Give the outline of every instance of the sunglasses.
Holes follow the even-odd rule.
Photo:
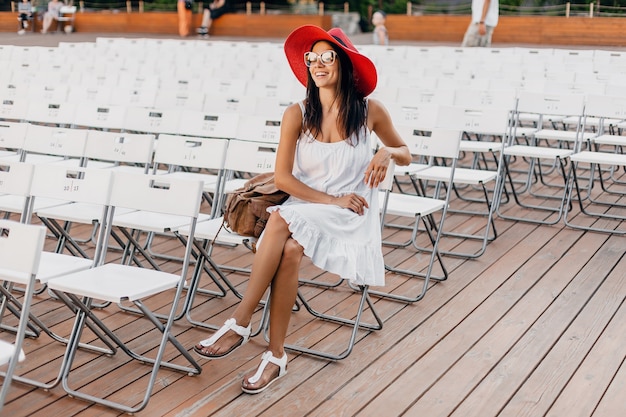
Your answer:
[[[330,50],[319,53],[319,54],[311,51],[305,52],[304,57],[305,66],[309,67],[319,61],[322,65],[327,66],[333,65],[335,61],[337,53],[333,50]]]

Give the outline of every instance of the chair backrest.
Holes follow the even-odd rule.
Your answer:
[[[182,110],[176,109],[164,109],[135,107],[128,107],[126,113],[124,124],[124,129],[128,131],[147,133],[153,133],[157,134],[164,133],[177,134],[182,113]]]
[[[224,168],[233,171],[256,173],[260,173],[273,171],[275,167],[276,154],[278,147],[278,143],[272,142],[263,142],[235,140],[230,139],[225,161]]]
[[[26,197],[30,195],[31,184],[33,175],[34,167],[32,164],[22,162],[10,161],[0,159],[0,194],[16,195],[17,196]]]
[[[581,94],[558,94],[542,93],[526,91],[520,91],[518,96],[517,111],[545,115],[575,116],[582,115],[584,106],[584,102],[585,96]]]
[[[0,120],[8,120],[19,121],[26,120],[28,112],[28,108],[30,101],[25,97],[3,96],[0,95]]]
[[[237,139],[250,141],[273,142],[278,143],[280,138],[281,118],[277,116],[267,116],[241,115],[236,138]]]
[[[37,164],[34,169],[30,193],[32,197],[37,198],[41,197],[67,201],[100,205],[105,206],[109,205],[109,201],[112,182],[112,171],[106,169],[65,167],[59,164]]]
[[[82,126],[90,128],[96,128],[114,130],[121,130],[124,126],[127,110],[126,106],[120,105],[97,104],[97,102],[84,101],[80,101],[78,106],[77,106],[73,122],[73,126]]]
[[[200,137],[225,138],[230,139],[236,137],[237,129],[239,122],[239,115],[235,113],[216,113],[200,111],[184,111],[181,116],[178,134]],[[166,134],[171,132],[162,132]]]
[[[0,121],[0,149],[12,149],[18,151],[23,148],[28,126],[28,123],[12,122],[8,122]]]
[[[245,96],[246,86],[247,83],[245,79],[237,78],[232,79],[215,77],[209,77],[203,84],[203,90],[209,98],[212,95],[227,95],[237,97]]]
[[[84,155],[87,160],[86,163],[89,167],[89,160],[109,161],[122,164],[139,164],[145,167],[147,171],[151,164],[155,145],[155,134],[141,134],[104,131],[88,130]]]
[[[445,126],[454,129],[459,129],[465,132],[470,133],[491,135],[504,137],[508,132],[509,122],[511,118],[513,107],[510,106],[506,107],[473,107],[453,106],[458,111],[447,112],[444,108],[440,109],[437,126]]]
[[[622,96],[614,96],[602,94],[591,94],[586,96],[585,112],[585,116],[615,119],[620,120],[626,120],[626,99]],[[609,126],[603,126],[606,128]]]
[[[149,108],[154,107],[157,93],[157,88],[150,87],[144,88],[136,88],[122,87],[116,84],[111,90],[111,95],[109,104],[126,106],[130,107]]]
[[[182,108],[185,110],[194,110],[199,111],[203,109],[205,94],[200,90],[188,90],[182,91],[171,89],[167,89],[159,88],[155,98],[155,107],[167,109],[170,108]]]
[[[114,173],[113,186],[110,203],[114,207],[121,207],[159,213],[191,217],[197,217],[202,197],[203,182],[194,180],[173,178],[169,176],[140,174],[118,171]]]
[[[39,225],[31,225],[3,219],[0,222],[0,280],[8,280],[23,285],[28,285],[32,283],[31,279],[37,273],[39,266],[39,262],[45,239],[46,228]]]
[[[235,94],[217,93],[209,92],[211,93],[206,93],[202,110],[209,113],[228,113],[251,114],[255,114],[257,111],[258,98],[253,96],[247,96],[244,94]]]
[[[427,103],[417,103],[409,105],[392,104],[388,106],[388,110],[395,125],[411,125],[412,127],[424,130],[431,130],[435,125],[439,108],[439,104]]]
[[[407,144],[412,155],[419,155],[427,157],[437,157],[457,159],[459,155],[459,150],[462,130],[445,128],[433,128],[429,136],[424,135],[422,131],[418,128],[414,128],[408,125],[400,125],[396,128]]]
[[[87,130],[54,127],[31,124],[28,127],[24,143],[24,151],[27,153],[34,153],[74,158],[83,158],[87,136]]]
[[[73,124],[76,107],[75,103],[57,101],[33,100],[29,102],[26,120],[31,122],[60,125],[68,125]]]
[[[158,141],[158,146],[154,155],[154,160],[155,164],[163,164],[184,167],[189,167],[219,170],[223,169],[225,157],[229,142],[228,139],[192,137],[164,134],[160,134]]]

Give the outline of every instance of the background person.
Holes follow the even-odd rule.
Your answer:
[[[472,0],[472,19],[467,29],[461,47],[490,47],[493,32],[498,23],[499,11],[499,4],[498,0]]]
[[[259,393],[285,374],[288,359],[284,349],[284,343],[297,292],[300,262],[305,254],[318,267],[360,285],[384,285],[385,270],[382,252],[380,218],[378,206],[378,185],[385,178],[391,159],[400,165],[408,165],[412,159],[409,150],[393,125],[389,113],[379,101],[365,98],[376,88],[377,74],[373,61],[358,52],[342,29],[334,28],[327,32],[319,26],[305,25],[294,30],[285,41],[284,48],[290,67],[299,81],[307,87],[306,99],[288,106],[283,115],[276,161],[275,178],[276,186],[291,195],[283,205],[268,208],[270,217],[257,245],[248,286],[243,298],[223,327],[210,337],[194,346],[196,352],[207,359],[224,357],[246,342],[250,335],[251,318],[267,288],[271,286],[270,305],[269,345],[258,368],[243,377],[242,391],[252,394]],[[373,153],[370,134],[373,130],[384,145]]]
[[[377,45],[389,45],[388,33],[385,25],[386,23],[386,14],[381,10],[377,10],[372,16],[372,24],[374,25],[373,36],[373,43]]]
[[[42,28],[41,33],[47,33],[53,21],[54,20],[58,20],[60,13],[61,8],[65,5],[64,2],[57,0],[51,0],[48,4],[47,11],[43,14]]]
[[[209,5],[209,7],[204,9],[203,16],[200,28],[198,28],[198,34],[204,37],[208,37],[209,33],[213,20],[214,20],[229,12],[229,4],[227,0],[213,0]]]
[[[21,0],[18,4],[18,20],[20,24],[20,29],[18,30],[18,34],[22,35],[25,33],[25,29],[27,29],[29,25],[28,21],[31,19],[32,13],[32,6],[29,0]]]
[[[191,26],[192,16],[193,0],[177,0],[177,9],[179,24],[179,36],[185,37],[189,35]]]

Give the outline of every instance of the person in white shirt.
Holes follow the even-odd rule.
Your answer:
[[[499,11],[499,4],[498,0],[472,0],[472,19],[467,29],[461,47],[490,47],[493,32],[498,23]]]

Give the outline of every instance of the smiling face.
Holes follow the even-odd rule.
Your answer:
[[[309,69],[310,74],[315,84],[319,88],[330,88],[334,89],[339,81],[340,77],[340,64],[338,56],[336,56],[332,64],[323,64],[320,58],[314,62],[311,62]],[[330,51],[334,51],[330,43],[324,41],[320,41],[313,46],[312,51],[318,56],[322,55],[323,52]]]

